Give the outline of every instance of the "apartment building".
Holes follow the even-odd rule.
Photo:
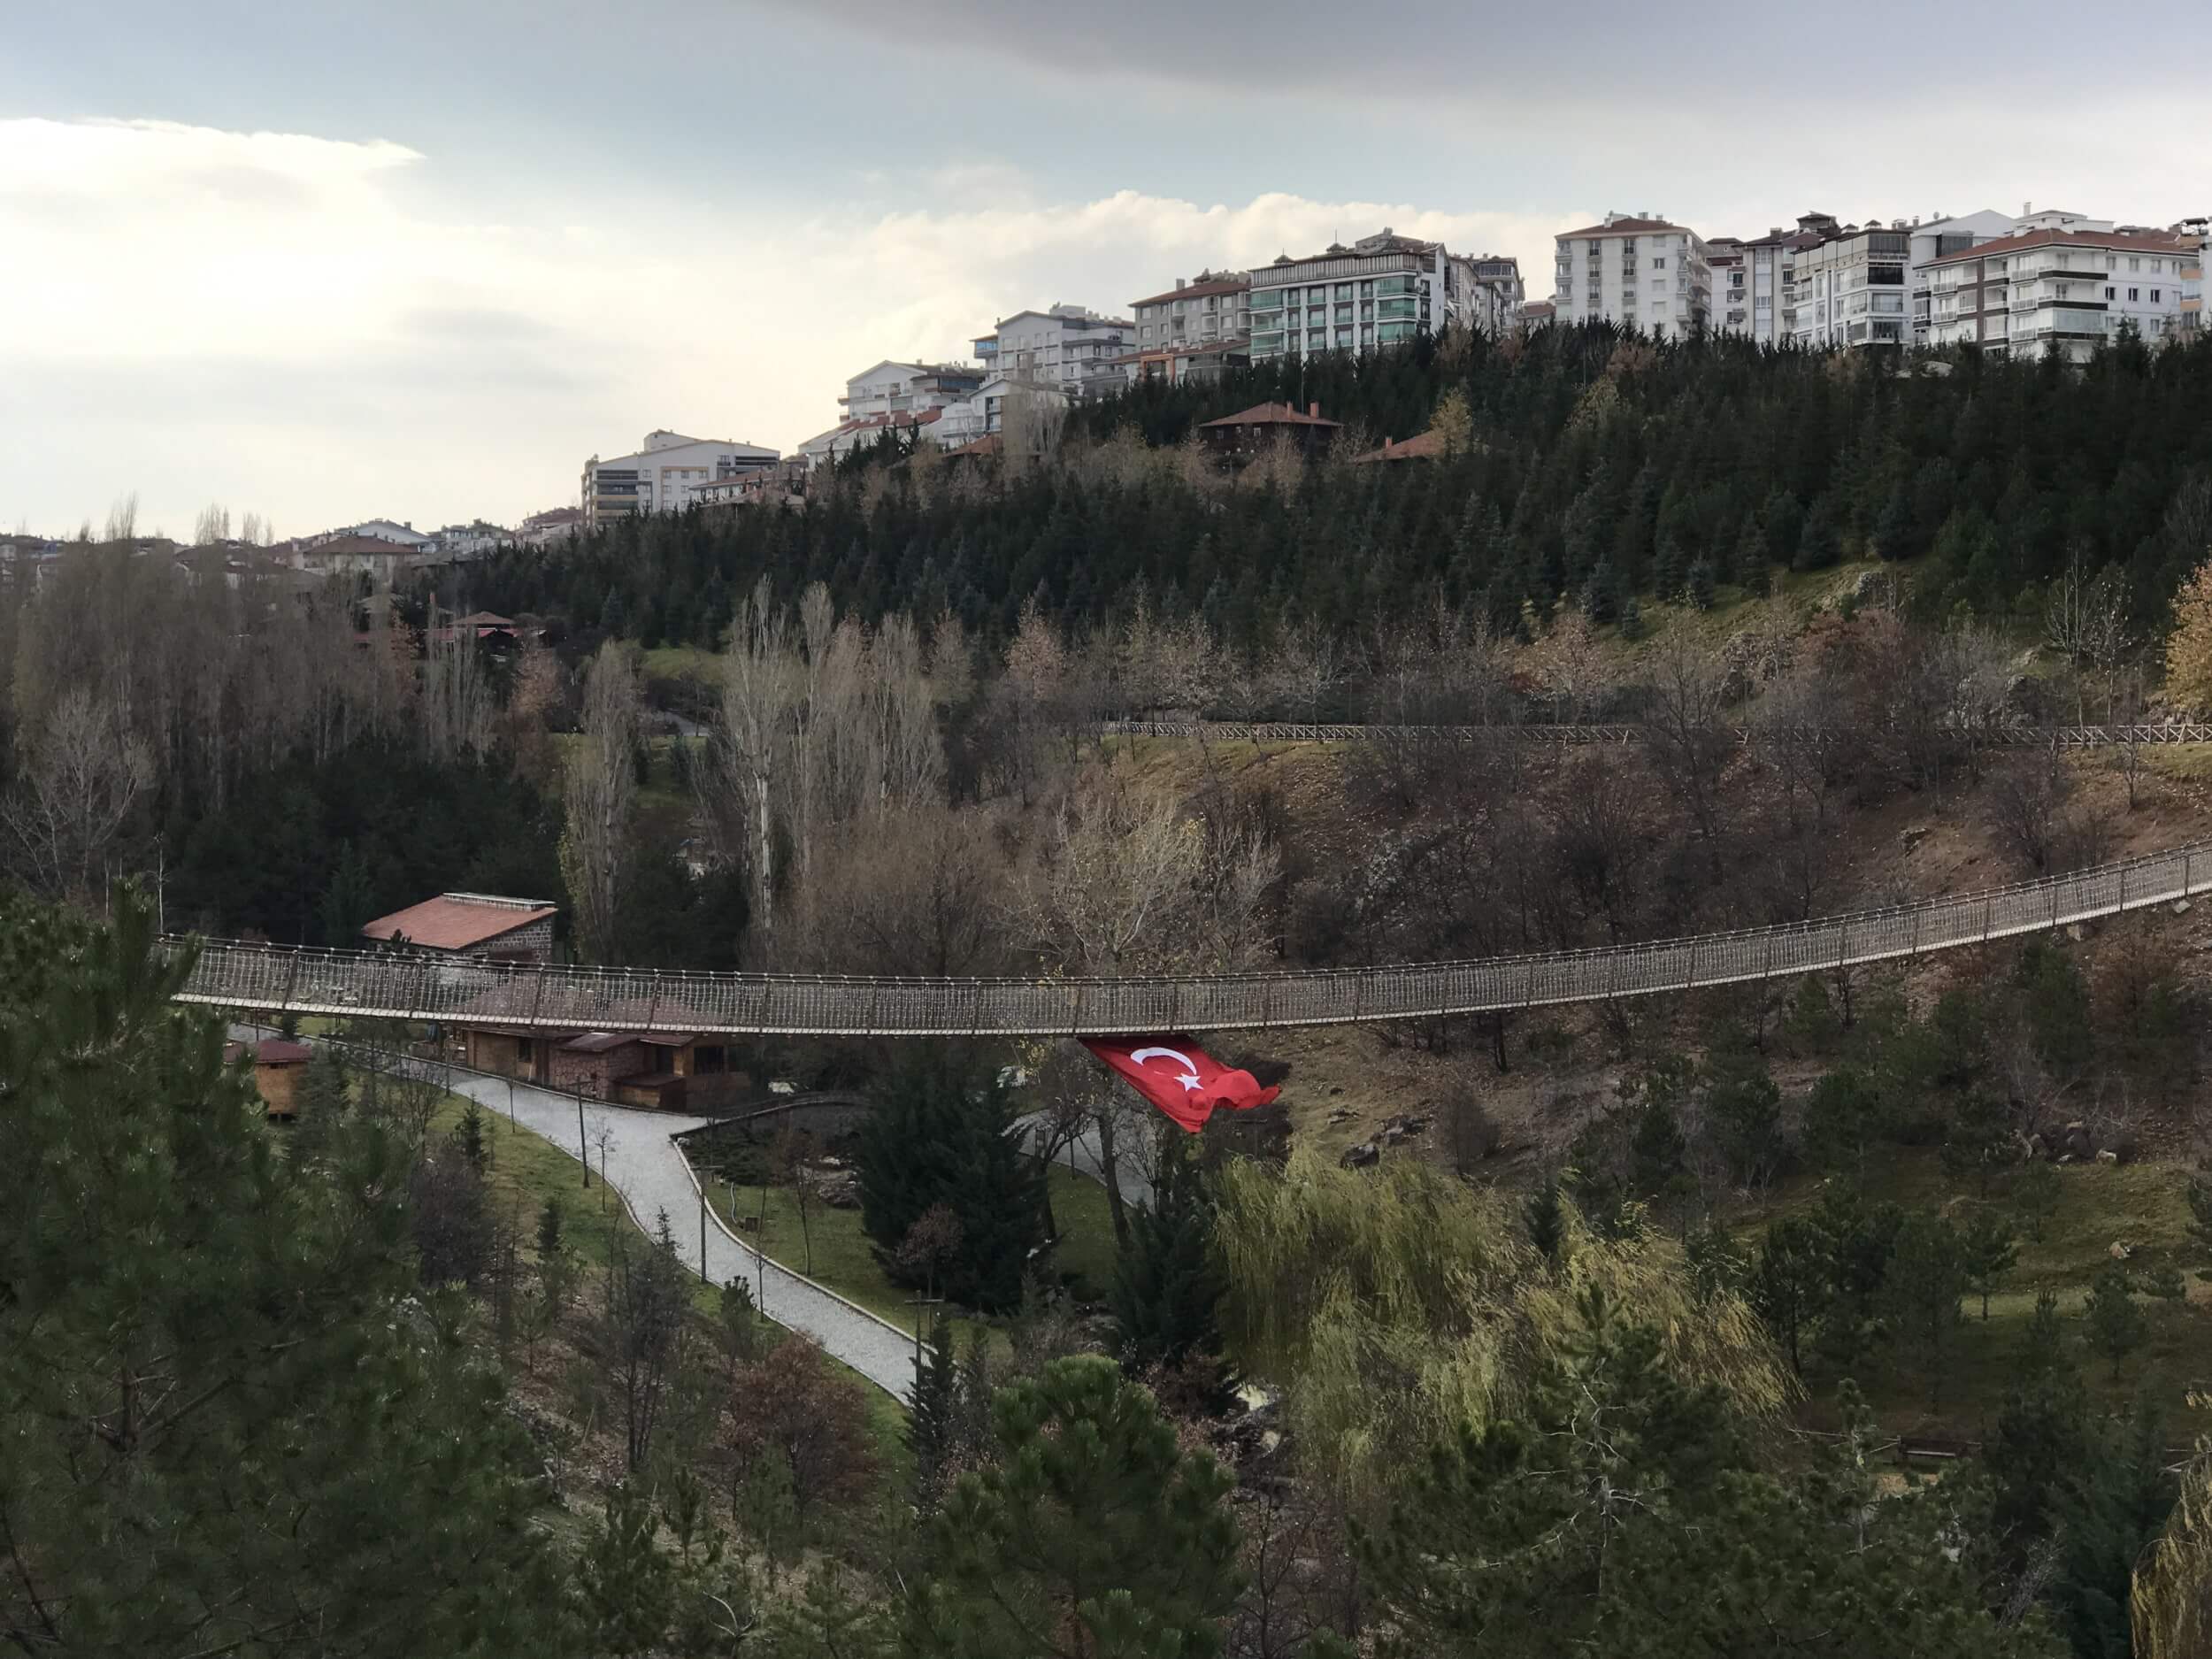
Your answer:
[[[1821,216],[1823,221],[1794,254],[1793,280],[1787,290],[1788,339],[1806,348],[1878,345],[1901,347],[1909,342],[1907,274],[1911,240],[1901,220],[1893,227],[1870,221],[1864,226],[1842,225]],[[1813,229],[1809,219],[1800,219],[1801,230]]]
[[[1079,304],[1056,303],[1043,311],[1023,311],[1000,321],[993,334],[977,338],[973,343],[986,379],[994,374],[1057,388],[1079,398],[1096,391],[1118,389],[1125,381],[1118,362],[1136,344],[1135,327],[1129,320],[1107,318]]]
[[[1135,346],[1138,353],[1245,338],[1249,334],[1249,278],[1241,273],[1202,271],[1194,279],[1177,279],[1173,289],[1135,301],[1131,307],[1135,324]]]
[[[594,456],[584,465],[581,485],[581,505],[588,530],[611,519],[662,511],[676,511],[689,504],[697,487],[774,464],[779,457],[777,449],[728,441],[700,440],[664,429],[647,434],[640,452],[605,459]]]
[[[2201,267],[2200,245],[2185,234],[2094,221],[2070,214],[2024,215],[2016,233],[1930,260],[1931,345],[1971,347],[1999,356],[2085,360],[2131,323],[2145,341],[2157,345],[2179,337],[2185,326],[2185,300],[2196,295]]]
[[[1907,267],[1908,315],[1911,323],[1911,345],[1924,348],[1931,343],[1930,265],[1936,258],[1954,254],[2013,233],[2016,225],[2009,217],[1994,210],[1985,210],[1955,218],[1937,214],[1925,220],[1916,220],[1907,227],[1911,245]]]
[[[1517,257],[1486,253],[1465,261],[1471,285],[1468,290],[1465,322],[1494,335],[1509,331],[1517,322],[1527,296]]]
[[[944,406],[971,396],[987,377],[985,370],[968,365],[930,365],[886,360],[847,380],[845,392],[838,400],[847,420],[911,413]]]
[[[1250,273],[1251,357],[1256,361],[1333,350],[1363,351],[1410,340],[1422,331],[1480,325],[1495,332],[1510,324],[1512,305],[1517,303],[1517,265],[1509,259],[1490,259],[1489,264],[1513,265],[1511,276],[1478,282],[1475,260],[1451,254],[1443,244],[1400,236],[1387,227],[1349,246],[1333,244],[1320,254],[1294,259],[1286,255]]]
[[[1655,339],[1685,336],[1709,326],[1712,314],[1711,273],[1704,242],[1693,232],[1650,212],[1633,216],[1609,211],[1602,223],[1560,234],[1555,238],[1555,306],[1560,321],[1575,324],[1600,319],[1648,332]]]

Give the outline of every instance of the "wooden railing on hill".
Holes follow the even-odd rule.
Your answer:
[[[932,979],[637,971],[595,967],[517,967],[445,957],[218,942],[205,944],[179,1000],[236,1010],[413,1019],[518,1029],[890,1037],[1112,1034],[1367,1023],[1622,998],[1801,974],[1972,945],[2182,899],[2212,887],[2212,843],[2200,843],[2077,872],[1971,894],[1774,926],[1602,949],[1418,964],[1191,978]]]
[[[1422,725],[1120,719],[1100,723],[1105,735],[1156,737],[1226,742],[1431,741],[1450,742],[1508,741],[1551,746],[1621,745],[1642,741],[1645,728],[1637,723]],[[2073,749],[2212,743],[2212,722],[2178,722],[2047,726],[2007,723],[1978,727],[1966,735],[1976,746],[2015,749],[2056,748]],[[1733,741],[1745,741],[1755,734],[1751,728],[1732,726],[1723,728]],[[1773,734],[1786,739],[1786,728]]]

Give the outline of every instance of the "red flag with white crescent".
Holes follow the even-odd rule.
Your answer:
[[[1223,1066],[1186,1038],[1171,1034],[1081,1039],[1086,1047],[1187,1132],[1198,1133],[1215,1110],[1243,1110],[1271,1103],[1279,1094],[1279,1087],[1262,1087],[1249,1071]]]

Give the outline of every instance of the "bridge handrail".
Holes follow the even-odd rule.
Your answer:
[[[519,967],[422,954],[208,941],[183,997],[216,1005],[430,1019],[505,1027],[861,1035],[1060,1034],[1150,1029],[1262,1028],[1276,1025],[1351,1023],[1613,998],[1798,974],[1981,942],[2196,894],[2199,860],[2212,887],[2212,842],[2198,842],[2075,872],[1970,892],[1784,923],[1624,944],[1447,961],[1175,976],[933,978],[637,970],[603,966]]]

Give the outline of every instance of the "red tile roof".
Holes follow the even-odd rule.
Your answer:
[[[1204,423],[1205,427],[1252,426],[1282,425],[1335,428],[1342,424],[1302,412],[1288,405],[1278,403],[1263,403],[1231,416]]]
[[[1184,288],[1148,296],[1131,302],[1133,307],[1172,302],[1176,300],[1246,292],[1249,287],[1248,278],[1239,277],[1193,283]]]
[[[1442,434],[1432,429],[1415,437],[1375,449],[1353,457],[1354,464],[1388,463],[1433,458],[1445,453],[1445,442]]]
[[[494,901],[447,894],[372,921],[361,929],[364,937],[387,941],[403,935],[407,943],[431,949],[460,950],[495,939],[557,914],[557,907],[532,901],[508,900]]]
[[[1686,228],[1663,219],[1652,219],[1621,218],[1612,222],[1556,234],[1558,239],[1571,239],[1617,234],[1635,234],[1648,232],[1681,232]]]
[[[2002,237],[1925,262],[1930,265],[2007,255],[2043,246],[2082,247],[2096,250],[2185,256],[2197,250],[2182,236],[2163,233],[2087,232],[2047,228]]]

